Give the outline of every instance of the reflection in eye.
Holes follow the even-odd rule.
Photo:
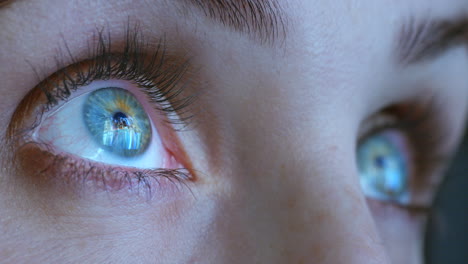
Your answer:
[[[162,145],[161,140],[143,107],[134,95],[122,88],[113,87],[99,88],[109,83],[108,81],[98,81],[89,85],[93,91],[78,96],[65,103],[55,111],[50,114],[46,113],[35,134],[36,140],[56,149],[73,155],[108,164],[113,164],[141,168],[160,168],[164,164],[165,151]]]
[[[450,158],[450,154],[447,150],[446,145],[447,131],[445,130],[443,112],[439,107],[442,103],[430,95],[387,107],[365,120],[360,127],[358,144],[356,151],[356,163],[362,190],[367,197],[405,207],[406,209],[427,210],[431,205],[433,197],[436,191],[437,183],[442,178],[441,170]]]
[[[439,107],[444,104],[435,96],[428,94],[421,97],[391,105],[371,116],[362,123],[359,132],[359,138],[356,153],[356,163],[363,193],[370,198],[401,206],[412,211],[427,210],[431,205],[434,194],[442,176],[441,170],[451,157],[446,144],[446,140],[448,136],[445,123],[444,111]]]
[[[407,161],[407,155],[401,146],[403,142],[402,137],[399,132],[391,131],[393,132],[385,132],[371,136],[363,141],[357,149],[357,163],[359,171],[361,187],[366,195],[375,199],[389,201],[396,201],[402,203],[406,202],[408,194],[408,183],[409,173]]]
[[[151,134],[151,129],[148,117],[143,108],[133,95],[121,88],[104,88],[95,91],[88,95],[83,107],[83,118],[88,129],[96,141],[105,149],[118,155],[130,157],[139,155],[147,149]]]

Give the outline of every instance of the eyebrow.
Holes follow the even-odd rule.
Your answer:
[[[263,43],[267,42],[272,43],[280,37],[286,37],[286,17],[282,11],[281,7],[276,0],[183,0],[200,9],[206,16],[219,22],[225,26],[239,32],[246,33],[251,36],[256,37]],[[397,50],[398,63],[402,65],[416,64],[434,58],[453,47],[466,44],[468,49],[468,14],[451,20],[447,19],[426,19],[417,21],[413,16],[402,25],[399,36],[397,36],[398,43]]]
[[[184,0],[184,2],[201,10],[205,16],[210,18],[235,31],[245,33],[258,41],[262,44],[269,43],[271,44],[285,37],[286,33],[286,17],[282,9],[277,0]]]
[[[414,18],[410,18],[401,28],[398,38],[397,52],[397,56],[399,64],[404,65],[417,64],[435,58],[448,50],[457,46],[464,45],[468,48],[468,14],[456,18],[452,20],[429,20],[429,19],[418,21]]]
[[[13,2],[13,0],[0,0],[0,9],[4,8],[5,7]]]
[[[281,38],[285,39],[286,33],[286,17],[282,9],[277,0],[184,0],[182,2],[194,6],[199,9],[208,17],[219,22],[223,25],[239,32],[244,33],[260,41],[260,43],[272,43]],[[397,46],[396,51],[399,64],[404,65],[416,64],[431,59],[456,46],[465,45],[468,49],[468,13],[453,20],[445,19],[432,19],[416,20],[413,16],[408,20],[401,27],[399,36],[397,38]],[[16,0],[0,0],[0,10],[8,6]]]

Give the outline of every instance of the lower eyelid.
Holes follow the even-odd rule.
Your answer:
[[[379,219],[390,219],[390,220],[394,218],[396,214],[406,219],[406,221],[416,222],[427,216],[430,210],[430,207],[423,207],[403,206],[393,203],[389,203],[369,198],[366,199],[367,204],[374,218]]]
[[[117,167],[111,167],[96,163],[92,161],[65,155],[57,155],[47,150],[47,146],[35,143],[27,143],[19,148],[15,155],[18,173],[28,178],[35,188],[40,188],[46,190],[57,190],[66,195],[73,194],[83,195],[87,191],[104,191],[112,193],[117,193],[121,192],[135,194],[149,199],[156,195],[159,199],[169,192],[180,191],[180,185],[184,185],[193,180],[191,175],[186,169],[164,169],[142,170],[133,168]]]

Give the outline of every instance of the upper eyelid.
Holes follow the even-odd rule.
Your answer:
[[[191,70],[192,66],[186,54],[180,54],[168,49],[165,38],[150,39],[143,36],[138,24],[133,26],[128,22],[124,39],[118,37],[116,42],[111,34],[103,29],[96,30],[93,36],[94,41],[89,41],[87,51],[81,56],[76,56],[63,38],[64,44],[55,59],[58,70],[52,75],[42,79],[38,86],[45,94],[48,99],[48,108],[55,106],[58,100],[66,99],[75,90],[80,86],[85,85],[94,80],[106,80],[112,78],[132,81],[142,90],[146,93],[157,109],[167,114],[176,111],[180,111],[193,103],[194,95],[187,91],[188,78],[186,73]],[[185,114],[170,121],[186,125],[192,115],[186,112]],[[40,72],[36,67],[32,66],[38,77]],[[90,70],[81,70],[80,67],[90,67]]]
[[[159,81],[159,87],[138,87],[148,91],[153,90],[153,96],[159,95],[152,101],[147,102],[163,115],[165,122],[171,123],[170,128],[175,131],[186,130],[191,126],[193,119],[197,112],[195,106],[197,100],[194,91],[193,78],[195,70],[186,51],[180,52],[174,48],[174,42],[167,41],[163,38],[145,34],[138,25],[128,22],[125,28],[125,34],[112,34],[104,29],[95,29],[94,33],[88,40],[88,44],[84,50],[69,46],[63,36],[62,40],[63,44],[54,57],[44,57],[45,61],[54,62],[42,66],[28,62],[37,79],[36,84],[23,99],[16,108],[10,120],[6,136],[10,141],[27,136],[30,131],[39,124],[43,114],[54,105],[49,103],[57,95],[50,92],[59,87],[67,80],[67,76],[72,77],[81,71],[74,68],[94,60],[102,54],[102,49],[106,48],[105,54],[120,57],[124,54],[143,56],[148,59],[155,54],[155,48],[159,47],[160,55],[164,55],[165,61],[159,60],[159,64],[153,66],[162,66],[155,81]],[[137,45],[137,49],[129,47],[129,43]],[[53,74],[46,74],[54,69],[53,68],[57,69]],[[173,86],[167,86],[172,82]],[[169,89],[160,89],[165,87]]]

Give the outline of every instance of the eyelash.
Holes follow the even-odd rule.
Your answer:
[[[88,44],[88,60],[81,62],[76,61],[69,48],[65,45],[72,66],[64,67],[54,75],[63,76],[57,82],[51,81],[55,78],[49,78],[39,85],[47,98],[46,111],[57,106],[62,101],[66,101],[74,91],[96,80],[108,80],[112,78],[134,82],[147,96],[150,102],[155,105],[157,110],[169,117],[168,121],[172,124],[181,124],[185,127],[192,116],[177,116],[176,113],[184,113],[184,109],[190,105],[195,97],[191,95],[177,100],[183,92],[184,86],[178,85],[182,78],[186,74],[189,64],[188,60],[180,62],[168,57],[164,39],[157,41],[155,46],[144,39],[139,29],[137,25],[133,29],[128,28],[125,37],[126,41],[121,53],[115,53],[110,35],[105,36],[102,29],[95,35],[98,41],[94,48]],[[63,65],[60,58],[56,59],[58,65]],[[52,91],[45,87],[55,87]],[[148,49],[150,56],[145,55]],[[82,70],[85,63],[86,70]]]
[[[155,187],[160,187],[165,183],[175,184],[176,190],[180,185],[189,188],[187,181],[193,181],[194,178],[187,169],[145,169],[145,170],[107,166],[98,166],[92,161],[83,159],[78,162],[71,155],[67,156],[54,154],[47,144],[29,143],[23,146],[22,151],[29,152],[32,146],[37,145],[33,153],[44,156],[44,160],[50,159],[45,167],[40,170],[35,176],[50,175],[54,177],[61,177],[51,184],[57,184],[61,189],[60,183],[65,182],[71,184],[74,190],[78,190],[81,194],[89,190],[87,188],[94,188],[111,192],[116,192],[125,190],[138,196],[144,196],[149,201],[153,196]],[[163,188],[157,188],[158,192],[165,192],[170,191]],[[28,159],[22,162],[30,162]],[[165,184],[164,187],[170,187]]]
[[[370,121],[381,116],[389,117],[391,121],[376,125],[371,122],[371,128],[365,130],[359,137],[358,146],[368,138],[388,130],[394,130],[401,131],[408,139],[409,147],[413,155],[410,161],[413,171],[410,176],[409,188],[411,193],[418,193],[432,187],[429,177],[430,173],[436,168],[450,159],[450,154],[442,151],[444,142],[444,138],[446,138],[445,130],[440,128],[443,123],[441,115],[441,108],[439,102],[433,97],[428,99],[418,99],[418,101],[413,101],[401,103],[385,108],[376,115],[369,118]],[[399,205],[411,211],[427,211],[429,206],[425,204],[415,204],[411,202],[407,205]]]
[[[54,154],[52,147],[44,143],[33,142],[28,136],[40,123],[44,114],[55,109],[68,100],[80,88],[98,80],[104,80],[117,79],[131,82],[145,94],[149,102],[170,126],[176,132],[186,128],[192,116],[187,109],[193,102],[195,97],[191,95],[185,95],[185,86],[180,84],[189,67],[189,60],[180,60],[168,54],[164,39],[157,40],[154,45],[144,39],[137,25],[133,28],[127,27],[125,38],[125,42],[119,53],[111,39],[110,34],[105,35],[103,30],[98,30],[95,35],[96,43],[88,45],[87,59],[83,61],[76,60],[66,44],[66,54],[71,61],[70,66],[63,67],[51,76],[40,83],[32,92],[39,90],[46,99],[40,110],[37,111],[33,126],[10,137],[24,143],[17,148],[16,157],[21,157],[23,150],[30,151],[31,147],[35,147],[45,159],[49,159],[46,166],[35,174],[54,176],[59,175],[58,182],[63,181],[74,185],[79,184],[86,185],[90,182],[96,187],[108,191],[118,191],[126,188],[139,194],[142,192],[141,186],[148,199],[152,197],[154,186],[160,185],[162,180],[166,180],[171,183],[181,183],[188,188],[187,181],[195,181],[194,175],[187,168],[175,169],[165,169],[141,170],[130,168],[121,168],[100,164],[71,155]],[[21,125],[12,125],[14,120],[21,119],[23,112],[18,106],[9,128],[10,134]],[[23,109],[35,108],[33,95],[28,95],[22,103]],[[64,56],[56,58],[57,65],[63,65]]]

